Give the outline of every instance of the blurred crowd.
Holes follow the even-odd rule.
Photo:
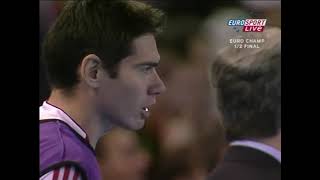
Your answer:
[[[227,19],[243,17],[267,18],[267,25],[280,27],[281,21],[280,1],[230,1],[223,3],[214,2],[206,3],[181,3],[184,1],[148,1],[167,12],[167,26],[163,33],[158,39],[158,47],[161,58],[160,65],[157,69],[167,88],[167,92],[157,98],[157,103],[151,109],[151,115],[143,129],[137,132],[132,132],[122,129],[113,129],[99,140],[96,148],[98,161],[101,165],[104,179],[125,180],[161,179],[172,180],[204,180],[209,171],[213,169],[221,159],[227,145],[225,141],[223,125],[221,121],[221,116],[216,106],[216,99],[215,94],[210,84],[208,70],[217,51],[227,45],[229,39],[235,35],[235,30],[227,26]],[[63,1],[39,1],[40,7],[40,43],[49,26],[54,20],[63,5]],[[48,97],[50,92],[43,69],[43,65],[40,62],[40,95],[39,104]]]

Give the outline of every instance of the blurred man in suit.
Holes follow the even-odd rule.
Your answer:
[[[248,180],[281,180],[281,30],[277,28],[266,28],[264,32],[254,33],[247,33],[243,38],[245,43],[254,40],[260,39],[259,48],[252,49],[228,47],[222,50],[218,55],[211,68],[213,86],[217,88],[217,92],[219,108],[223,116],[227,139],[230,143],[230,145],[225,153],[223,161],[212,171],[208,179],[211,180],[231,180],[235,179]]]

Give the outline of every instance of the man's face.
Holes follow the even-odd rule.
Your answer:
[[[99,89],[98,96],[99,113],[102,114],[103,120],[107,119],[109,121],[113,124],[129,129],[137,130],[143,127],[146,119],[149,117],[151,105],[156,104],[156,96],[165,91],[165,87],[158,75],[155,68],[158,64],[160,59],[159,53],[158,53],[154,36],[150,34],[146,34],[135,39],[132,44],[132,53],[127,57],[120,61],[118,69],[118,75],[115,79],[111,79],[106,71],[104,74],[103,86]]]

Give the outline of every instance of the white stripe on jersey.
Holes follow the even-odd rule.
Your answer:
[[[75,174],[74,175],[75,171],[74,167],[71,167],[70,170],[69,175],[67,180],[73,180],[73,178]]]
[[[59,169],[58,179],[56,180],[63,180],[63,178],[65,171],[64,172],[65,168],[66,167],[63,167]]]
[[[69,172],[65,171],[66,167],[66,166],[64,166],[58,169],[52,170],[40,177],[40,180],[82,180],[82,178],[80,174],[80,171],[76,171],[76,169],[72,166],[73,167],[67,166],[67,168],[69,168]],[[57,171],[58,173],[58,178],[53,179],[55,170],[57,175]],[[68,172],[68,177],[67,175],[64,179],[65,174],[67,174]],[[77,177],[77,178],[75,177],[76,175]]]

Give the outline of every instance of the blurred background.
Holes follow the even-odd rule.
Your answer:
[[[181,180],[204,180],[207,175],[221,160],[226,144],[224,137],[224,131],[219,112],[216,105],[215,89],[211,87],[209,77],[209,68],[218,50],[229,44],[229,39],[238,34],[232,27],[227,26],[227,20],[232,19],[255,18],[267,19],[267,26],[274,26],[281,27],[281,1],[245,1],[233,0],[189,1],[167,0],[143,0],[165,11],[168,17],[167,26],[163,33],[158,39],[158,48],[161,58],[158,72],[167,87],[167,91],[157,98],[157,103],[151,110],[151,116],[142,130],[132,133],[111,133],[105,137],[111,142],[123,142],[123,145],[115,146],[106,152],[110,153],[117,152],[118,157],[137,157],[135,158],[115,158],[109,161],[107,168],[120,166],[119,172],[110,177],[119,180],[124,179]],[[39,3],[40,13],[39,17],[40,23],[39,45],[41,45],[42,39],[48,29],[63,6],[64,1],[51,1],[41,0]],[[49,96],[50,91],[41,61],[40,64],[39,74],[40,80],[40,89],[39,106]]]

